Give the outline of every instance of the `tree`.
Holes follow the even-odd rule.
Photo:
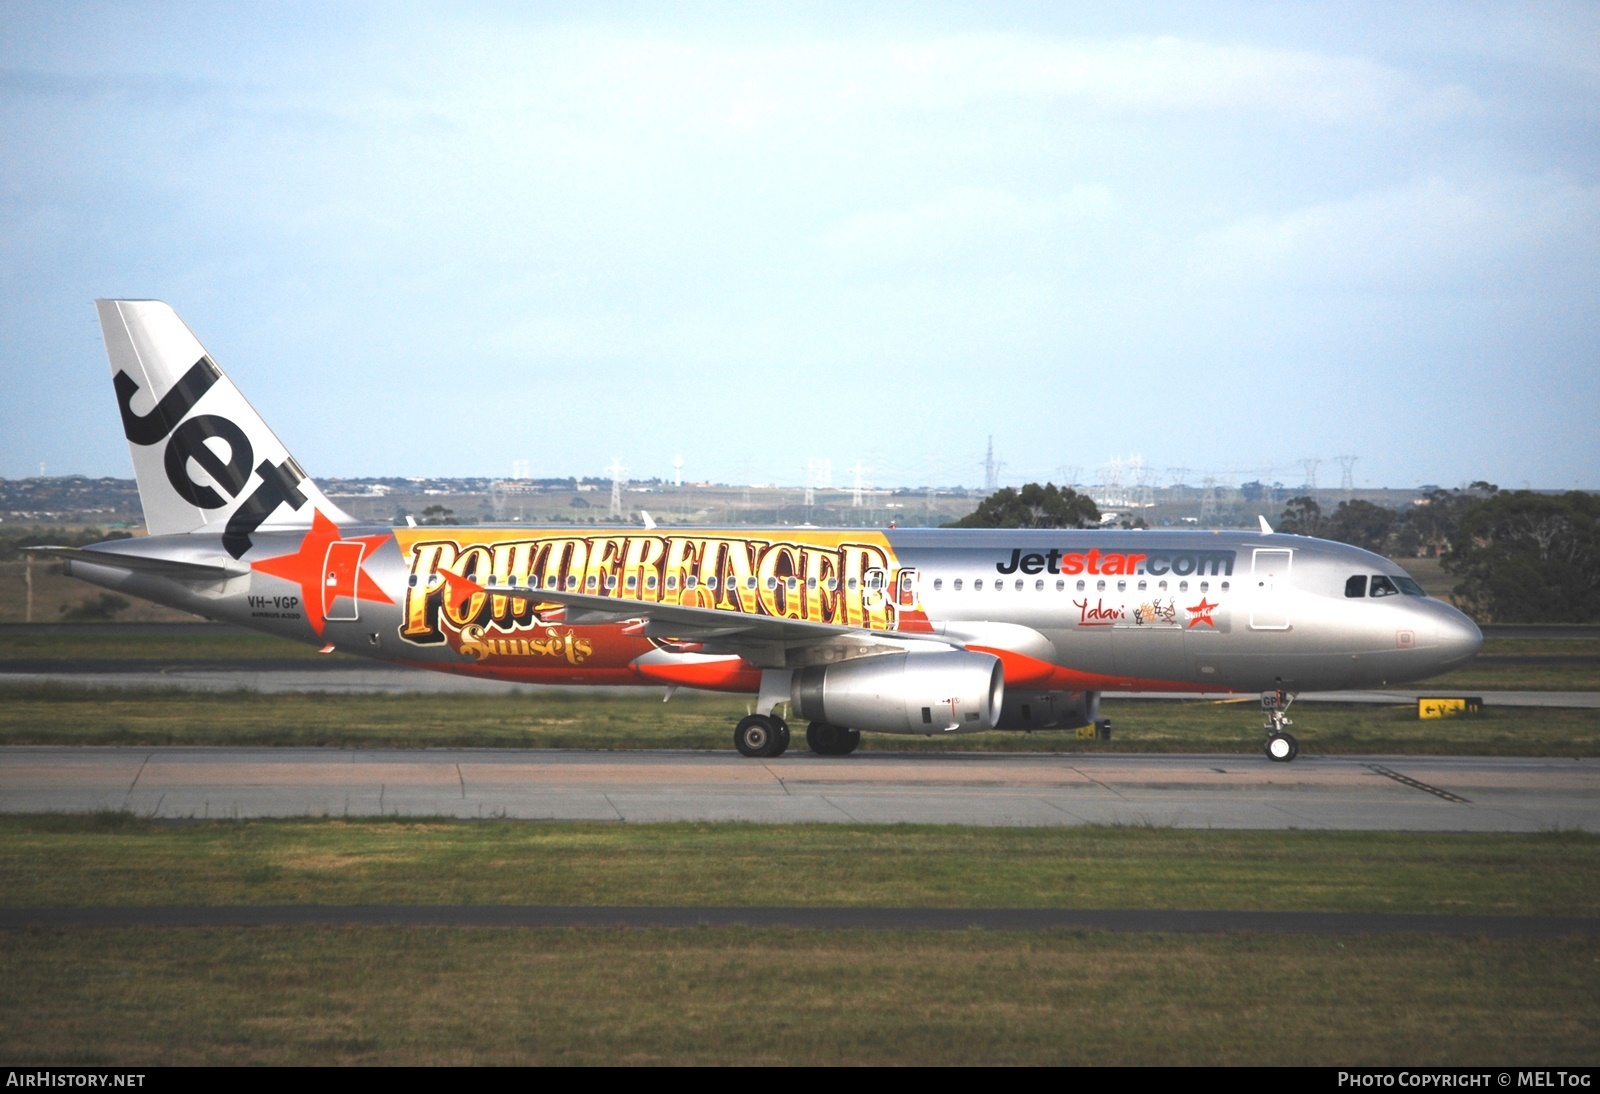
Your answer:
[[[1311,536],[1319,535],[1323,525],[1323,517],[1320,505],[1311,496],[1302,496],[1290,499],[1280,517],[1277,530],[1283,532]]]
[[[1406,514],[1403,533],[1416,539],[1411,551],[1421,557],[1443,557],[1450,552],[1459,532],[1461,522],[1466,513],[1481,502],[1499,492],[1498,486],[1479,480],[1463,490],[1432,489]]]
[[[130,607],[130,602],[122,597],[108,592],[93,596],[85,597],[75,606],[62,605],[60,611],[64,620],[73,622],[90,621],[108,621]]]
[[[1555,496],[1522,490],[1494,493],[1471,506],[1462,516],[1456,541],[1443,561],[1445,570],[1463,579],[1455,594],[1481,622],[1552,622],[1583,623],[1600,621],[1600,496],[1577,491]]]
[[[1378,553],[1386,553],[1390,537],[1399,518],[1395,511],[1363,500],[1341,501],[1331,519],[1326,522],[1321,533],[1323,537],[1345,543]]]
[[[1028,483],[1018,490],[1009,487],[1000,489],[981,501],[974,513],[944,526],[967,528],[1082,528],[1099,526],[1101,514],[1093,500],[1068,488],[1059,488],[1052,484]]]

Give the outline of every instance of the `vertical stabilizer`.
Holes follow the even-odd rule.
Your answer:
[[[256,529],[310,526],[316,509],[337,523],[351,519],[331,504],[212,359],[171,307],[159,301],[99,300],[97,306],[125,433],[128,439],[146,523],[152,536],[206,531],[220,533],[228,553],[237,559],[250,549]]]

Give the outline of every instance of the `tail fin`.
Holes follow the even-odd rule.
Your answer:
[[[309,527],[316,509],[337,523],[351,519],[330,503],[217,365],[170,306],[159,301],[99,300],[97,307],[148,530],[153,535],[220,530],[224,547],[236,559],[251,548],[251,536],[258,528]]]

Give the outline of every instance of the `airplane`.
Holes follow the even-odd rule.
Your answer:
[[[937,736],[983,731],[1089,729],[1110,736],[1098,709],[1103,692],[1261,694],[1268,758],[1288,763],[1300,750],[1286,712],[1298,692],[1383,687],[1421,679],[1465,665],[1481,647],[1482,633],[1466,615],[1430,596],[1393,561],[1345,544],[1273,532],[1263,516],[1258,531],[725,528],[581,527],[379,525],[340,511],[312,481],[170,306],[155,300],[100,300],[96,304],[149,535],[78,548],[50,547],[74,577],[212,619],[421,669],[533,684],[648,685],[754,694],[754,711],[734,726],[734,745],[743,756],[776,758],[790,746],[789,718],[807,722],[806,744],[818,755],[848,755],[866,731]]]

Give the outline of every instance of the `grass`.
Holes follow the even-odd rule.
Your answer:
[[[355,695],[158,692],[87,689],[61,685],[7,685],[0,681],[0,745],[197,745],[371,747],[500,747],[614,749],[728,749],[734,723],[751,708],[745,696],[680,695],[664,705],[652,689],[597,695],[567,692],[491,695]],[[1579,756],[1600,755],[1600,710],[1488,708],[1480,717],[1420,722],[1413,706],[1307,704],[1293,708],[1294,732],[1307,753],[1443,754]],[[1113,720],[1114,739],[1108,743],[1079,741],[1071,731],[983,733],[942,738],[866,733],[861,749],[881,751],[1102,752],[1190,752],[1240,754],[1260,751],[1262,715],[1253,702],[1105,700],[1101,709]]]
[[[1401,937],[1139,936],[1069,932],[830,932],[795,930],[482,930],[293,928],[264,930],[40,930],[10,937],[0,952],[0,1058],[42,1063],[137,1066],[163,1064],[576,1064],[752,1063],[861,1064],[1461,1064],[1592,1063],[1600,1053],[1600,944],[1593,940],[1498,940]]]
[[[125,636],[113,633],[56,633],[0,635],[0,662],[25,660],[36,661],[147,661],[194,662],[239,661],[244,668],[252,661],[287,659],[313,661],[340,660],[353,665],[371,663],[344,653],[320,655],[316,646],[264,634],[226,632],[213,635],[143,633]]]
[[[1585,833],[1489,834],[1211,832],[1131,828],[994,829],[953,826],[852,826],[705,824],[628,825],[453,821],[329,820],[163,823],[112,813],[97,816],[0,816],[0,901],[9,906],[166,904],[387,903],[1181,908],[1600,915],[1600,836]]]
[[[1515,1064],[1533,1060],[1591,1063],[1600,1053],[1600,940],[1141,934],[1096,932],[328,928],[219,929],[33,930],[0,935],[0,1058],[52,1064],[331,1064],[768,1063],[853,1064]],[[1576,832],[1530,835],[1194,832],[1129,828],[1059,829],[274,821],[161,824],[113,814],[0,818],[0,899],[11,905],[274,902],[423,902],[996,905],[1384,910],[1594,915],[1600,908],[1600,838]]]

